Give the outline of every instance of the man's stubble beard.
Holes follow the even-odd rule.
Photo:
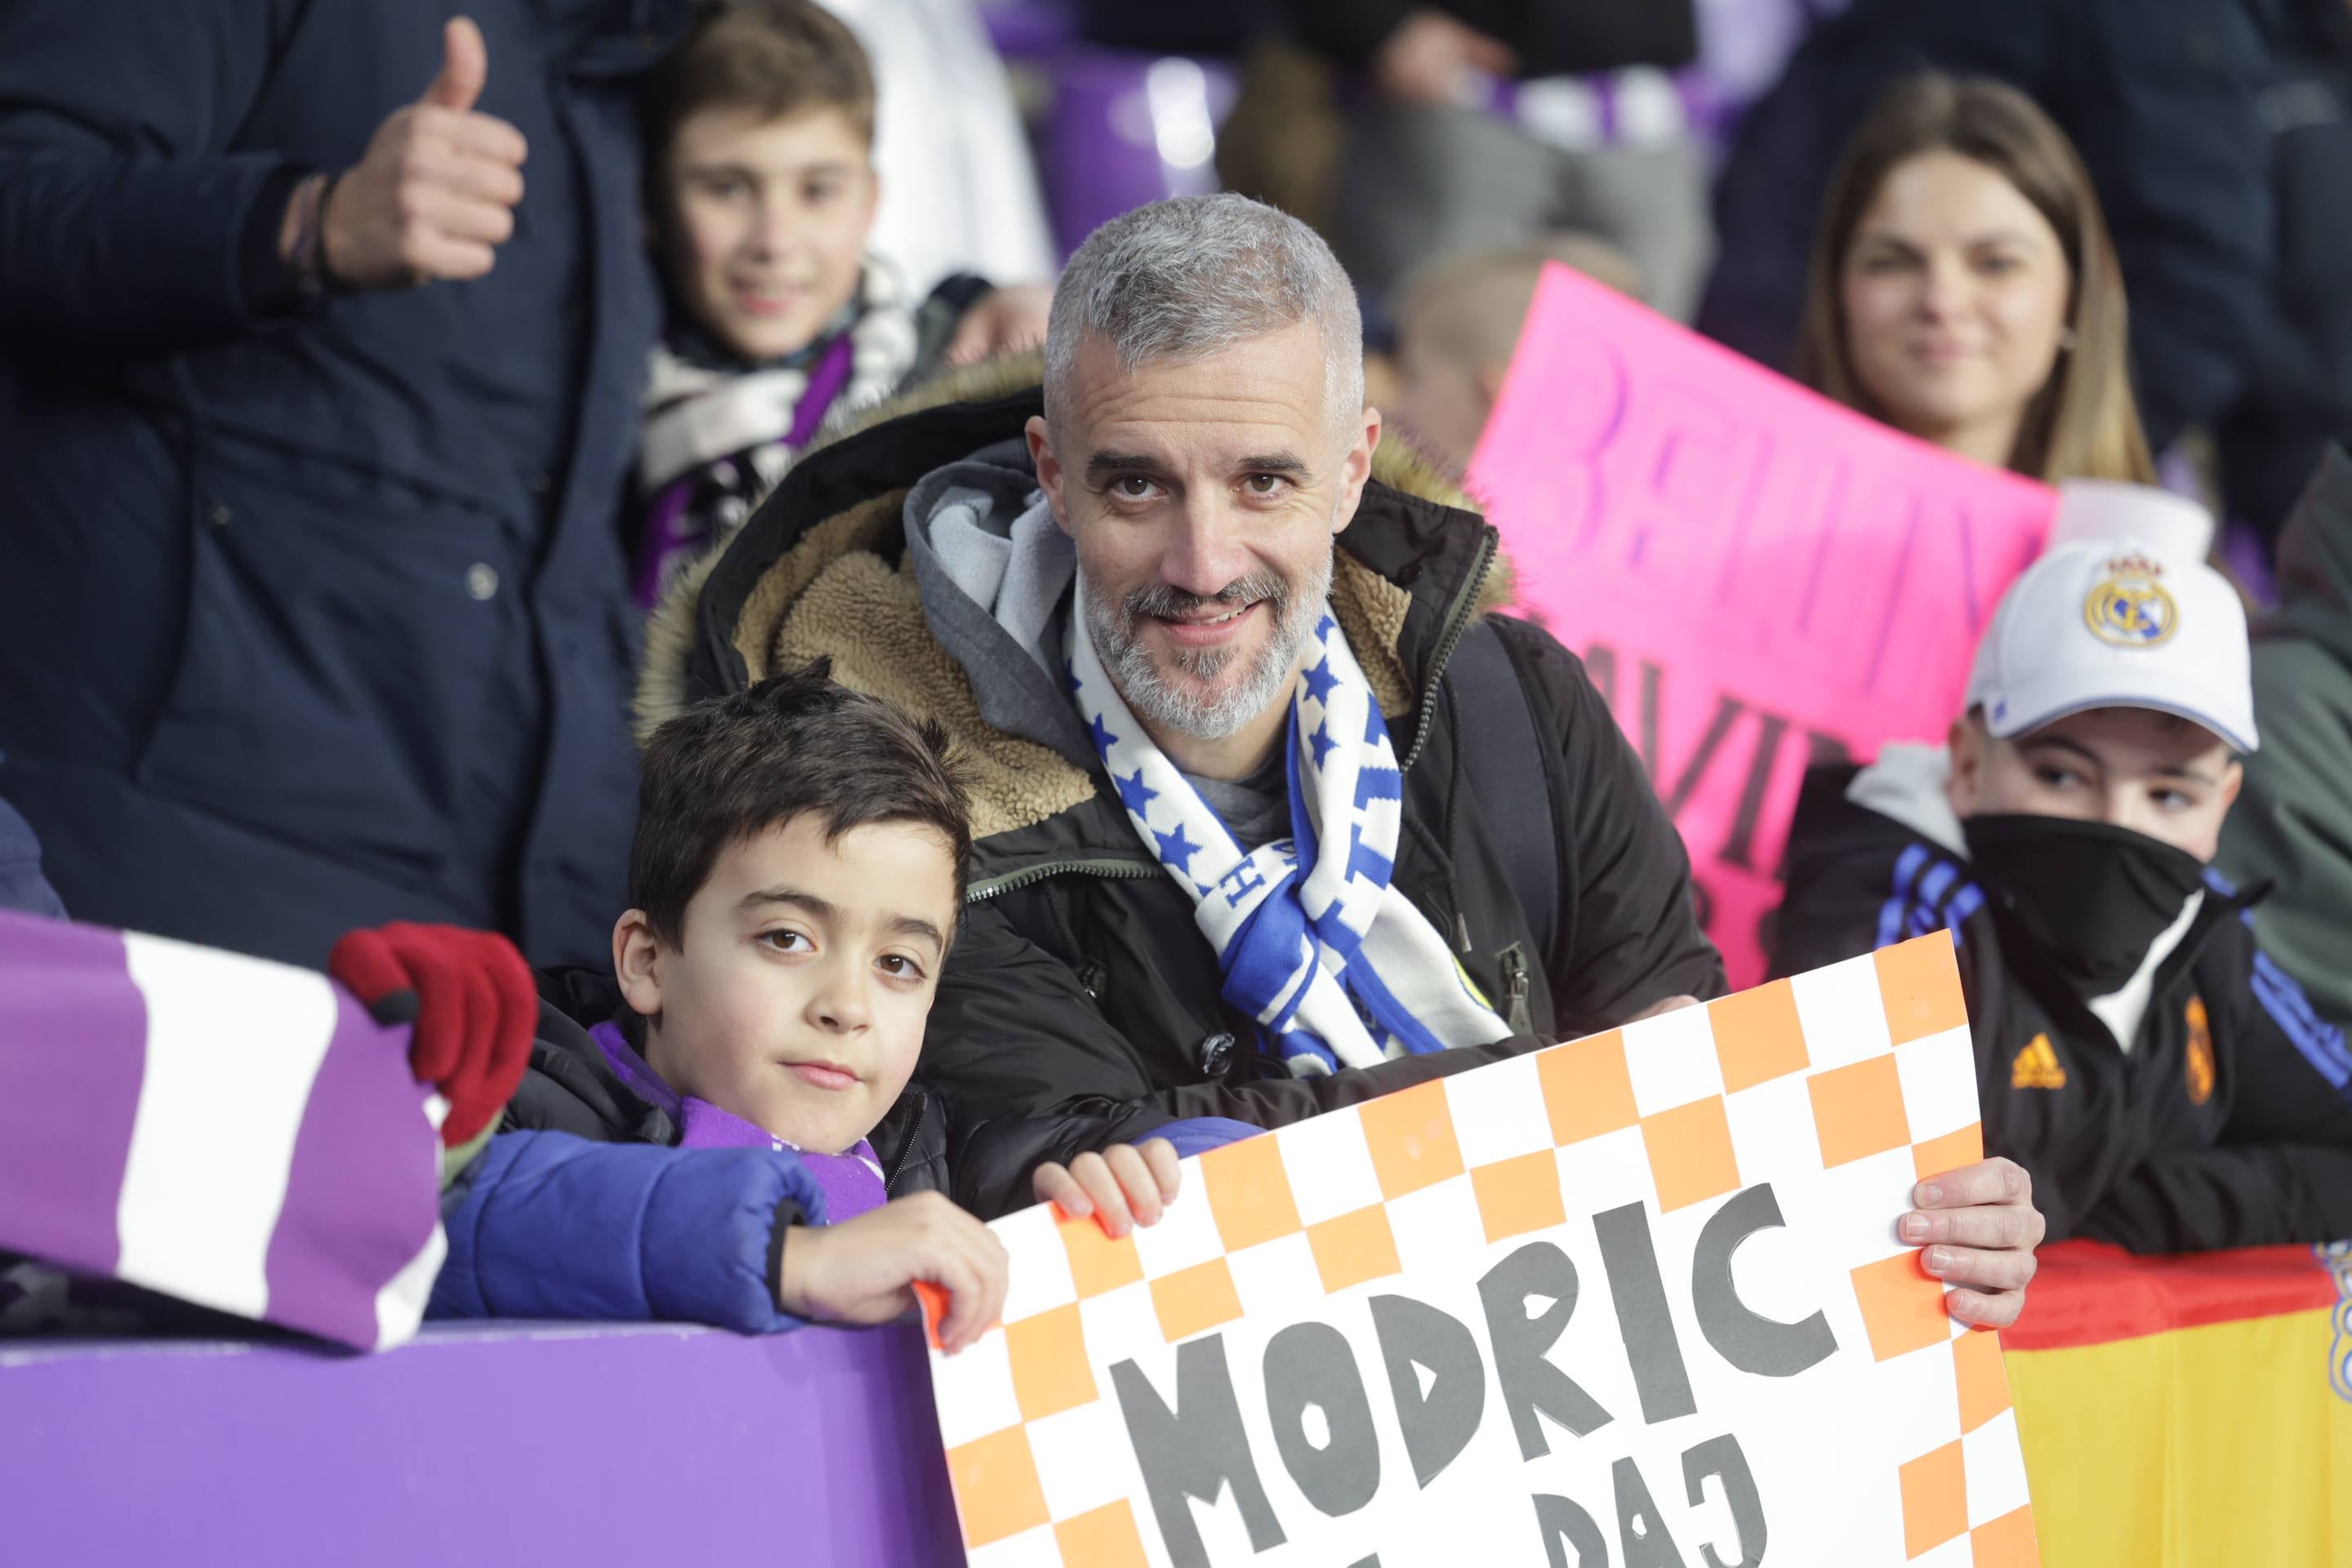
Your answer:
[[[1295,588],[1269,569],[1255,572],[1211,596],[1196,595],[1158,583],[1132,592],[1114,605],[1093,592],[1081,569],[1079,595],[1088,632],[1102,665],[1129,707],[1145,723],[1207,741],[1223,740],[1242,729],[1286,694],[1297,663],[1326,608],[1333,571],[1332,555],[1327,552],[1311,579]],[[1274,619],[1273,632],[1256,651],[1243,679],[1220,695],[1202,698],[1169,679],[1136,635],[1137,623],[1144,616],[1181,616],[1210,603],[1245,604],[1263,600]],[[1213,682],[1244,654],[1232,648],[1176,649],[1166,657],[1181,677]]]

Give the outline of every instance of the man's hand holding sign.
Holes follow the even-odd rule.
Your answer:
[[[1157,1226],[1121,1237],[1042,1207],[997,1222],[1013,1263],[1004,1327],[933,1367],[943,1431],[974,1568],[1002,1563],[1674,1563],[1784,1562],[2030,1563],[2038,1559],[1997,1339],[1962,1325],[2013,1319],[2039,1228],[2021,1171],[1980,1156],[1971,1051],[1948,937],[1939,933],[1855,961],[1416,1088],[1210,1152]]]
[[[2035,1271],[2034,1251],[2046,1233],[2043,1218],[2033,1205],[2030,1173],[2011,1160],[1995,1157],[1948,1172],[1933,1173],[1912,1192],[1915,1211],[1903,1216],[1897,1227],[1902,1240],[1924,1247],[1920,1267],[1953,1288],[1945,1300],[1948,1310],[1979,1328],[2001,1329],[2013,1324],[2022,1308],[2024,1292]],[[1698,1004],[1695,998],[1678,995],[1644,1010],[1628,1022],[1638,1022]]]
[[[2044,1221],[2032,1204],[2030,1174],[2007,1158],[1994,1158],[1936,1175],[1919,1184],[1913,1195],[1918,1210],[1904,1217],[1897,1230],[1904,1241],[1926,1247],[1920,1267],[1953,1288],[1945,1302],[1952,1315],[1981,1328],[2004,1329],[2016,1321],[2036,1267],[2034,1254],[2044,1235]]]

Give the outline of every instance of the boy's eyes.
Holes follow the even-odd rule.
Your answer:
[[[814,952],[814,949],[812,938],[798,930],[778,929],[759,932],[754,941],[782,952]],[[919,959],[908,954],[892,952],[880,955],[876,961],[877,967],[891,978],[917,981],[924,979],[928,973]]]

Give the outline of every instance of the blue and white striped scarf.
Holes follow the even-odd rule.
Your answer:
[[[1070,617],[1069,658],[1076,701],[1132,823],[1166,870],[1196,900],[1196,921],[1219,955],[1225,1000],[1257,1021],[1263,1042],[1302,1078],[1409,1054],[1499,1040],[1510,1032],[1467,979],[1444,938],[1391,881],[1401,824],[1402,777],[1382,716],[1336,621],[1326,612],[1317,629],[1319,657],[1297,683],[1285,746],[1294,836],[1245,853],[1216,813],[1145,733],[1102,668],[1080,605]]]

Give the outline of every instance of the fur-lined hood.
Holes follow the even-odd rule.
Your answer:
[[[903,511],[908,490],[929,471],[1016,434],[1040,405],[1041,361],[1033,354],[964,368],[845,421],[803,456],[781,486],[726,546],[682,574],[649,623],[635,710],[638,739],[695,699],[741,687],[824,654],[838,680],[942,723],[959,742],[974,805],[974,837],[983,842],[1031,827],[1096,796],[1096,778],[1050,748],[996,729],[983,719],[969,677],[930,630],[905,539]],[[1471,620],[1508,598],[1507,574],[1496,568],[1492,535],[1460,491],[1419,458],[1391,441],[1381,447],[1358,518],[1339,535],[1331,605],[1401,743],[1414,731],[1409,717]]]

